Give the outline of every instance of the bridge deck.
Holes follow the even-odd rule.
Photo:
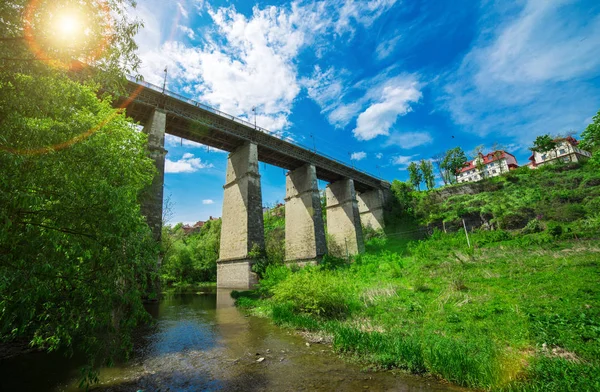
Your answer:
[[[167,133],[179,137],[230,152],[248,141],[256,143],[258,147],[259,160],[291,171],[307,163],[315,165],[318,178],[332,183],[344,178],[354,179],[356,191],[362,192],[372,189],[389,188],[389,183],[374,176],[351,167],[339,161],[289,141],[280,139],[264,129],[207,106],[168,91],[162,93],[162,89],[149,83],[129,80],[127,88],[130,97],[123,97],[115,102],[115,105],[126,106],[128,116],[142,124],[146,123],[154,108],[163,108],[167,113]]]

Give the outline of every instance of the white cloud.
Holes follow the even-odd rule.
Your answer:
[[[182,158],[177,161],[172,161],[168,159],[165,160],[165,173],[190,173],[195,172],[201,169],[210,168],[214,165],[202,162],[200,158],[195,158],[193,154],[189,153],[185,153]]]
[[[361,151],[362,152],[355,152],[351,154],[351,160],[359,161],[367,157],[367,155],[366,153]]]
[[[379,60],[383,60],[392,54],[401,37],[400,35],[392,38],[388,40],[382,42],[377,46],[376,51],[376,55]]]
[[[186,26],[182,25],[177,25],[178,29],[185,33],[191,40],[194,40],[196,36],[194,30]]]
[[[187,19],[189,16],[187,11],[184,7],[180,2],[177,2],[177,5],[179,13],[185,18]]]
[[[396,132],[391,134],[387,140],[384,145],[387,146],[395,145],[403,149],[410,149],[418,146],[425,145],[430,143],[434,140],[428,132]]]
[[[211,199],[204,199],[203,201],[202,199],[202,204],[207,205],[214,204],[214,201]]]
[[[257,107],[257,125],[276,132],[279,137],[290,137],[280,131],[290,126],[288,118],[295,99],[300,91],[297,67],[297,58],[302,48],[311,45],[313,50],[322,54],[331,49],[331,37],[348,33],[352,35],[358,26],[371,26],[376,19],[395,4],[397,0],[376,0],[364,1],[326,0],[309,3],[294,2],[289,6],[254,6],[251,17],[247,17],[230,7],[213,8],[206,2],[197,0],[193,2],[199,12],[205,9],[213,20],[212,30],[206,29],[200,37],[186,25],[178,27],[183,33],[202,42],[196,46],[190,47],[173,40],[160,42],[160,29],[167,29],[172,20],[166,17],[170,4],[149,0],[138,12],[147,25],[136,38],[140,47],[140,56],[142,60],[142,73],[149,82],[161,84],[162,71],[167,64],[169,71],[169,81],[176,80],[186,94],[232,115],[248,119],[253,123],[252,108]],[[332,121],[346,121],[348,114],[341,109],[332,111]],[[177,2],[177,8],[182,15],[187,15],[186,7]],[[335,87],[330,87],[330,94],[334,93]]]
[[[227,153],[227,151],[222,150],[204,145],[187,139],[183,139],[173,135],[167,134],[165,136],[165,147],[171,148],[176,147],[182,147],[191,148],[204,149],[208,152]]]
[[[402,155],[396,155],[391,158],[390,163],[393,165],[398,166],[398,170],[402,170],[406,169],[411,162],[415,160],[413,159],[419,155],[410,155],[406,156]]]
[[[354,136],[359,140],[369,140],[381,135],[388,135],[391,128],[399,116],[403,116],[412,110],[410,105],[419,101],[422,96],[417,81],[412,77],[399,76],[388,80],[374,90],[380,90],[380,98],[374,102],[364,111],[358,116],[356,127],[353,131]]]
[[[600,68],[600,15],[593,15],[574,2],[563,0],[550,1],[530,0],[516,14],[513,8],[503,15],[507,21],[492,30],[486,25],[472,48],[444,87],[446,96],[445,105],[455,122],[471,132],[483,136],[498,132],[505,136],[512,136],[525,143],[541,133],[556,133],[584,128],[587,117],[596,110],[600,97],[600,91],[589,81],[597,75]],[[500,11],[492,8],[491,13]]]
[[[383,156],[383,154],[382,153],[378,153],[375,155],[377,159],[381,159]]]

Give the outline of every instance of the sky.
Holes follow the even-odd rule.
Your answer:
[[[408,179],[407,165],[459,145],[469,156],[476,146],[500,146],[517,157],[518,164],[526,164],[532,142],[538,134],[579,134],[600,108],[600,3],[596,0],[449,1],[429,0],[322,0],[318,1],[178,0],[138,0],[137,8],[129,12],[145,24],[136,37],[142,62],[139,73],[149,82],[162,86],[166,66],[168,89],[268,129],[272,134],[312,148],[389,181]],[[189,223],[221,216],[227,153],[167,135],[166,146],[165,202],[169,221]],[[285,170],[260,163],[263,203],[270,206],[285,199]]]

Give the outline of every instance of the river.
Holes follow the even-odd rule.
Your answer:
[[[158,303],[148,305],[147,309],[156,320],[155,324],[145,329],[136,342],[133,358],[129,362],[100,370],[100,383],[91,390],[100,391],[262,391],[444,391],[459,389],[430,379],[393,372],[374,372],[365,370],[362,366],[339,358],[328,345],[314,344],[307,345],[303,339],[292,331],[274,326],[269,320],[245,315],[234,307],[228,291],[207,288],[201,292],[184,294],[168,294]],[[79,362],[76,358],[68,360],[58,354],[29,353],[0,362],[0,391],[77,391]]]

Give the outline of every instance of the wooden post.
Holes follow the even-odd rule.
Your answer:
[[[470,244],[470,242],[466,226],[465,220],[463,219],[462,218],[463,225],[465,232],[466,237],[469,249],[471,247]]]

